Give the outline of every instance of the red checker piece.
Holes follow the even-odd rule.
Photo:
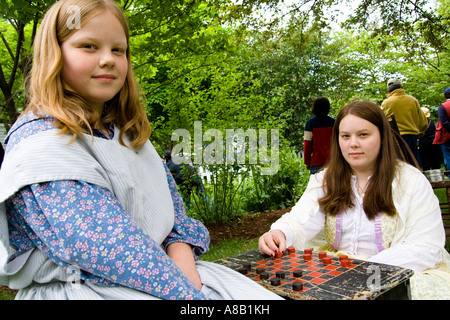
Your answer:
[[[304,249],[304,254],[312,254],[312,249]]]
[[[294,247],[290,247],[287,249],[289,253],[295,253],[295,248]]]
[[[339,262],[341,262],[341,266],[345,268],[351,267],[350,266],[350,260],[348,259],[344,259]]]
[[[303,258],[304,260],[308,260],[308,261],[312,260],[312,254],[309,254],[305,253],[304,255],[303,253]]]
[[[332,262],[332,258],[329,256],[327,256],[323,258],[322,261],[324,264],[331,264]]]
[[[327,255],[327,253],[325,252],[319,252],[318,255],[319,259],[322,259],[326,257]]]

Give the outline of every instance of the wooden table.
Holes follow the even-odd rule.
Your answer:
[[[240,272],[244,274],[264,287],[286,298],[298,300],[341,300],[358,299],[363,300],[382,299],[409,299],[409,279],[413,274],[412,270],[386,265],[367,262],[360,260],[350,260],[350,266],[342,267],[337,256],[331,257],[331,264],[326,264],[318,257],[318,253],[313,253],[311,260],[304,260],[303,250],[297,250],[292,253],[287,253],[283,256],[278,258],[272,258],[266,255],[262,255],[257,249],[241,254],[219,260],[215,262]],[[284,277],[280,278],[280,285],[271,281],[276,277],[276,271],[284,271]],[[300,292],[293,289],[293,283],[302,282],[303,288]],[[269,275],[267,279],[262,279],[261,272],[262,268]],[[295,277],[293,272],[299,270],[303,273],[301,277]],[[245,267],[244,264],[250,264],[251,268]]]

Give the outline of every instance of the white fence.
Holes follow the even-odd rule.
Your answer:
[[[5,127],[3,123],[0,123],[0,144],[1,142],[3,146],[4,146],[3,142],[6,136],[6,131]]]

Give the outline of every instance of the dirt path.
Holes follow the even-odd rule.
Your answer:
[[[264,232],[268,231],[272,223],[274,222],[285,213],[290,211],[291,207],[288,208],[277,210],[270,212],[266,212],[250,214],[247,216],[229,225],[224,226],[211,224],[206,225],[210,233],[211,239],[211,243],[215,244],[223,240],[236,238],[247,239],[252,239],[261,236]]]

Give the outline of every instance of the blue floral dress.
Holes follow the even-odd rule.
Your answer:
[[[195,299],[204,297],[180,272],[163,250],[171,243],[182,242],[192,246],[195,259],[208,250],[209,233],[202,223],[186,216],[183,203],[169,170],[165,167],[175,211],[175,220],[173,228],[163,244],[163,249],[149,237],[141,231],[110,192],[98,186],[81,181],[54,181],[30,185],[22,189],[6,201],[7,216],[9,224],[10,244],[16,251],[10,260],[33,248],[37,248],[43,252],[56,264],[67,269],[70,265],[75,264],[81,267],[81,279],[93,283],[112,286],[124,286],[151,294],[164,299]],[[54,129],[51,118],[38,118],[30,114],[22,117],[8,133],[6,153],[27,137],[49,129]],[[95,136],[108,138],[97,130]],[[110,136],[114,134],[114,130],[109,130]],[[183,283],[180,290],[179,282]]]

